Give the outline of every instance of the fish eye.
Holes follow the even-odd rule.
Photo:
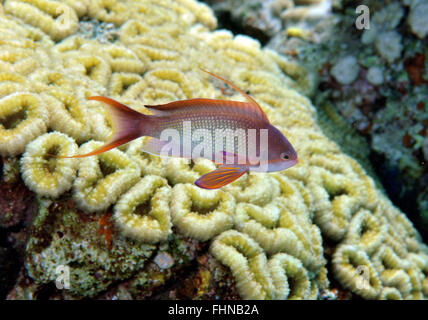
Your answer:
[[[289,160],[289,155],[288,154],[284,152],[285,153],[281,153],[280,158],[284,160]]]

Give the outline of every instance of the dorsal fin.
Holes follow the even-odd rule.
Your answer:
[[[260,114],[261,116],[267,120],[268,120],[267,116],[266,115],[258,103],[250,96],[242,90],[235,85],[229,81],[219,76],[200,67],[199,67],[201,70],[218,79],[224,82],[234,89],[235,90],[243,95]]]
[[[194,99],[180,100],[158,105],[145,105],[146,109],[147,108],[156,115],[165,115],[170,112],[174,111],[178,111],[187,112],[186,110],[187,108],[208,106],[213,107],[221,105],[222,101],[223,102],[227,100],[223,100],[200,98],[196,98]],[[237,103],[237,107],[240,103],[244,107],[245,103],[242,102],[228,101],[227,102]]]
[[[218,76],[203,69],[201,70],[223,81],[229,85],[234,89],[240,93],[250,101],[245,102],[226,100],[212,99],[200,98],[176,101],[164,104],[156,105],[145,105],[153,114],[158,115],[166,115],[172,112],[189,112],[188,108],[201,107],[223,107],[227,105],[231,107],[236,107],[241,109],[245,109],[247,114],[250,112],[253,116],[259,117],[265,121],[269,122],[268,118],[264,112],[254,99],[237,87],[228,81]]]

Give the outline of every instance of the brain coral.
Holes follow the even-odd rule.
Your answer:
[[[234,278],[226,292],[236,290],[242,298],[295,299],[316,299],[330,288],[332,279],[356,295],[370,299],[422,299],[428,297],[428,250],[409,220],[375,186],[372,180],[355,160],[343,154],[338,146],[327,138],[318,126],[315,109],[303,94],[311,91],[311,76],[304,69],[272,51],[261,48],[257,41],[222,30],[214,31],[216,20],[208,7],[193,0],[90,1],[6,0],[0,14],[0,154],[18,157],[25,152],[21,168],[22,177],[28,187],[38,193],[39,213],[28,241],[25,272],[39,286],[54,281],[57,268],[62,265],[70,266],[71,288],[62,297],[94,297],[111,285],[134,277],[130,291],[138,297],[132,285],[159,286],[178,269],[154,273],[150,263],[158,250],[171,252],[176,269],[199,254],[198,248],[210,248],[208,257],[217,259],[217,269]],[[198,65],[220,74],[251,94],[260,104],[270,119],[291,141],[299,153],[300,161],[297,166],[277,174],[251,174],[212,194],[200,191],[190,184],[197,177],[213,168],[212,162],[156,159],[140,153],[139,141],[96,157],[78,160],[78,164],[59,162],[50,166],[44,156],[47,151],[34,149],[55,147],[57,152],[72,150],[73,140],[83,149],[90,149],[100,144],[112,132],[109,117],[100,104],[85,100],[89,95],[110,95],[145,113],[144,105],[197,97],[242,100],[241,96],[201,73]],[[86,38],[77,33],[81,17],[114,24],[119,38],[110,43]],[[197,292],[209,289],[206,279],[219,274],[204,268]],[[68,170],[65,178],[59,179],[54,168]],[[40,176],[40,169],[49,177],[45,181]]]

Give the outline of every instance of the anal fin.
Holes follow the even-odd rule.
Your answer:
[[[204,175],[195,181],[195,184],[199,187],[206,189],[217,189],[222,187],[234,181],[240,177],[244,174],[249,171],[248,167],[242,166],[232,166],[224,165],[215,170]]]

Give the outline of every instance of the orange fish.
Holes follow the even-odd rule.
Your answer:
[[[104,102],[108,106],[113,126],[113,134],[105,145],[87,154],[72,156],[68,158],[80,158],[99,154],[143,136],[150,136],[149,141],[142,147],[142,151],[159,156],[173,156],[192,159],[199,158],[206,158],[221,164],[219,168],[200,177],[195,183],[199,187],[207,189],[216,189],[227,185],[249,171],[268,172],[284,170],[296,164],[298,160],[297,154],[292,145],[280,131],[271,124],[263,111],[256,101],[247,94],[228,81],[214,74],[201,69],[205,72],[223,81],[240,93],[245,96],[248,102],[198,98],[172,102],[160,105],[145,105],[154,114],[144,115],[112,99],[101,96],[92,96],[87,99]]]

